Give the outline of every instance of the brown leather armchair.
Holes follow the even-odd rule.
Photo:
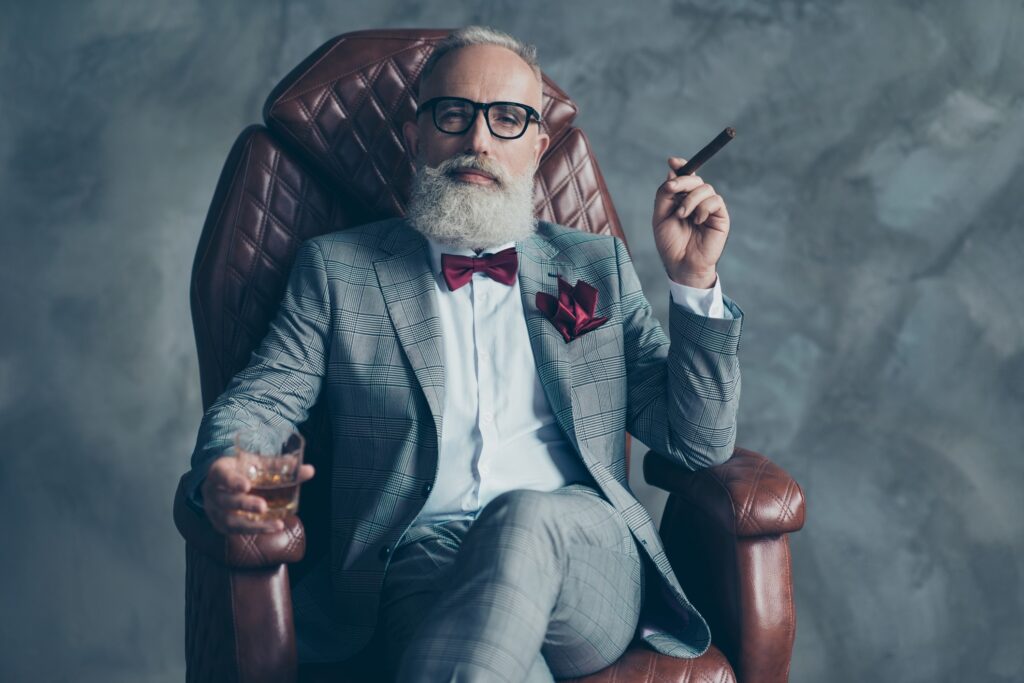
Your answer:
[[[288,74],[269,96],[262,111],[266,126],[251,125],[241,133],[225,162],[192,265],[191,300],[205,409],[215,400],[263,336],[279,302],[297,246],[312,236],[403,213],[413,168],[400,132],[401,122],[414,117],[417,76],[433,46],[447,30],[384,30],[348,33],[328,41]],[[733,681],[767,683],[787,680],[795,627],[787,534],[801,528],[804,517],[803,493],[786,473],[759,454],[739,448],[729,462],[694,474],[653,455],[644,461],[646,480],[671,492],[660,529],[669,557],[689,597],[709,621],[715,643],[703,657],[693,660],[669,659],[637,643],[614,665],[581,681]],[[290,588],[328,548],[330,445],[324,405],[318,404],[302,429],[307,439],[307,457],[319,474],[303,488],[300,518],[288,518],[283,533],[223,537],[186,502],[180,485],[174,503],[175,524],[186,540],[186,657],[189,682],[375,681],[377,668],[370,652],[342,666],[297,666]],[[600,171],[583,132],[571,125],[577,110],[570,98],[545,76],[543,117],[552,141],[536,175],[538,217],[589,231],[624,236]]]

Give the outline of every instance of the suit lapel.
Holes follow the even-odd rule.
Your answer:
[[[382,239],[381,247],[390,254],[374,261],[379,285],[400,344],[422,389],[434,419],[438,445],[441,440],[445,386],[443,336],[436,298],[435,279],[430,269],[428,244],[425,239],[399,218],[394,223],[390,233]]]
[[[542,386],[558,423],[579,452],[572,400],[572,369],[569,348],[557,330],[536,306],[536,293],[541,291],[557,296],[558,291],[557,280],[559,276],[571,283],[575,282],[573,265],[563,258],[542,232],[544,228],[542,223],[538,231],[528,239],[517,244],[519,259],[518,277],[526,323],[536,365]]]
[[[401,219],[396,219],[381,242],[382,249],[390,253],[374,262],[380,288],[400,344],[422,389],[435,422],[438,444],[441,440],[445,391],[443,336],[437,304],[434,275],[430,272],[429,247],[425,239]],[[580,447],[577,436],[572,397],[572,360],[569,346],[536,306],[536,293],[542,291],[557,296],[557,280],[559,276],[573,284],[576,280],[574,268],[550,242],[541,223],[537,233],[516,245],[519,258],[518,278],[525,320],[540,381],[558,423],[578,451]]]

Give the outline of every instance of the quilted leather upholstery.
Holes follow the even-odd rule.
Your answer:
[[[290,515],[284,518],[285,528],[281,532],[260,534],[235,534],[224,536],[213,529],[206,518],[186,504],[184,494],[175,498],[174,515],[175,523],[182,535],[188,539],[191,546],[212,560],[229,568],[246,569],[275,568],[280,565],[299,562],[303,558],[306,548],[304,527],[297,517]],[[184,478],[179,484],[179,489],[183,488]]]
[[[187,679],[190,683],[233,683],[238,680],[234,644],[235,640],[229,570],[206,555],[189,542],[186,546],[186,619],[185,648],[188,668]]]
[[[646,457],[644,467],[647,482],[670,491],[660,529],[669,559],[685,591],[709,624],[715,643],[727,657],[739,679],[745,683],[787,681],[796,623],[792,591],[791,563],[787,533],[801,529],[804,519],[804,500],[801,488],[781,469],[760,454],[738,448],[731,459],[722,465],[697,472],[687,471],[657,457]]]
[[[666,657],[646,648],[636,647],[630,649],[613,665],[599,672],[582,678],[565,680],[577,683],[735,683],[736,679],[732,669],[723,654],[713,646],[704,654],[696,659],[688,660]]]
[[[260,126],[250,126],[240,134],[225,164],[200,241],[193,266],[191,293],[193,319],[200,363],[204,408],[214,401],[233,375],[245,365],[253,348],[264,335],[283,292],[294,255],[301,241],[352,223],[344,204],[334,195],[320,177],[307,170]]]
[[[723,654],[713,646],[701,657],[690,660],[677,659],[661,655],[643,646],[633,646],[613,665],[593,674],[581,678],[559,679],[567,683],[735,683],[736,679],[733,671]],[[299,683],[377,683],[371,675],[356,678],[336,667],[319,665],[300,667]]]
[[[719,525],[728,533],[738,537],[752,537],[795,532],[803,527],[805,516],[804,494],[798,484],[780,467],[761,455],[738,447],[732,458],[718,467],[692,472],[685,471],[659,458],[647,458],[644,463],[645,477],[649,483],[674,493],[707,512],[713,521]]]
[[[625,240],[621,230],[619,218],[610,200],[610,196],[586,137],[581,130],[573,128],[548,150],[539,167],[535,178],[536,214],[542,219],[597,234],[613,234]]]
[[[415,117],[418,77],[436,42],[449,33],[445,30],[391,30],[354,32],[332,39],[303,62],[271,93],[264,108],[264,118],[272,131],[304,154],[311,164],[322,170],[365,211],[362,223],[403,214],[414,168],[401,132],[402,123]],[[567,131],[578,110],[566,94],[545,76],[542,116],[553,147]]]

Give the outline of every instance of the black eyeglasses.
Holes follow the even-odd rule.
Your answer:
[[[533,108],[522,103],[500,101],[487,103],[481,103],[458,97],[435,97],[421,104],[416,111],[417,117],[428,108],[432,109],[433,122],[438,130],[447,134],[458,135],[465,133],[472,127],[478,110],[483,110],[488,128],[492,135],[504,139],[516,139],[525,134],[531,119],[541,123],[541,115]]]

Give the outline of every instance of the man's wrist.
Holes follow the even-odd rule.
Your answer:
[[[668,275],[672,281],[685,286],[700,289],[709,289],[713,288],[717,280],[717,272],[713,270],[708,273],[675,273],[669,272]]]

